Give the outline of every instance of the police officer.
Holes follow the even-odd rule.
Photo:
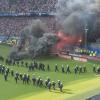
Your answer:
[[[0,63],[0,74],[2,71],[2,65]]]
[[[87,71],[85,64],[83,67],[83,72],[86,73]]]
[[[10,72],[10,70],[7,66],[6,71],[6,73],[9,74]]]
[[[40,82],[39,78],[36,78],[36,85],[39,86],[39,82]]]
[[[36,81],[35,75],[34,73],[32,79],[33,85],[35,85]]]
[[[94,63],[93,67],[93,71],[95,74],[96,70],[96,67]]]
[[[50,71],[50,67],[48,63],[47,67],[47,71]]]
[[[34,70],[34,64],[32,62],[31,68],[32,66],[31,70],[32,69],[33,72]]]
[[[16,62],[18,67],[19,67],[19,61]]]
[[[27,76],[24,72],[23,79],[23,84],[26,84],[27,82]]]
[[[51,86],[51,82],[49,82],[47,86],[48,86],[49,91],[50,91],[52,84]]]
[[[34,62],[34,66],[37,70],[38,68],[38,64],[35,60]]]
[[[76,65],[74,68],[74,73],[77,74],[79,70],[78,66]]]
[[[100,71],[100,69],[99,65],[96,69],[96,71],[99,75]]]
[[[20,76],[20,80],[24,79],[23,78],[23,76],[21,72],[19,75]]]
[[[14,77],[17,84],[19,77],[19,75],[17,71],[15,74],[15,77]]]
[[[59,71],[58,66],[56,63],[55,68],[55,72]]]
[[[55,89],[56,83],[53,81],[52,80],[52,84],[54,91]]]
[[[14,72],[12,68],[11,70],[11,76],[13,77],[14,76]]]
[[[50,80],[50,79],[51,78],[47,77],[47,81],[49,84]]]
[[[29,84],[30,80],[30,75],[27,74],[27,84]]]
[[[77,74],[77,70],[78,71],[76,66],[75,68],[74,66],[74,73]]]
[[[15,64],[15,60],[12,61],[13,66],[15,66],[16,62]]]
[[[42,64],[42,70],[45,71],[45,64]]]
[[[8,75],[6,71],[4,74],[4,78],[6,82],[7,80]]]
[[[64,92],[62,90],[63,86],[62,82],[61,84],[60,82],[60,86],[59,89],[60,87],[60,92]]]
[[[29,71],[33,70],[32,69],[32,65],[30,63],[29,67]]]
[[[27,69],[28,65],[28,64],[29,63],[25,62],[25,66]]]
[[[79,74],[82,73],[82,66],[80,66],[79,69]]]
[[[58,88],[60,88],[61,81],[59,79],[58,82]]]
[[[4,74],[5,70],[5,66],[3,64],[2,69],[2,74]]]
[[[40,62],[39,64],[39,70],[41,70],[41,68],[42,64]]]
[[[67,65],[66,72],[67,73],[71,73],[69,65]]]
[[[45,87],[47,87],[48,83],[47,79],[46,81],[45,79]]]
[[[43,81],[44,80],[40,79],[40,86],[43,86]]]
[[[25,62],[21,61],[21,65],[23,68],[24,64],[24,63]]]
[[[66,72],[64,70],[64,66],[62,65],[61,69],[62,67],[62,73]]]
[[[41,79],[40,75],[37,79],[37,83],[36,81],[37,85],[38,87],[40,83],[40,77]]]

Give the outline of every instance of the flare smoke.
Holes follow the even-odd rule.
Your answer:
[[[50,33],[49,34],[48,29],[45,24],[46,23],[44,23],[39,20],[33,20],[30,24],[21,31],[21,34],[18,46],[17,46],[16,50],[13,50],[10,55],[10,58],[14,58],[14,57],[16,58],[17,56],[23,58],[27,57],[26,58],[30,57],[34,58],[35,57],[41,56],[47,54],[48,54],[49,51],[53,45],[57,42],[57,38],[55,34],[54,33]],[[13,54],[16,54],[16,56],[13,56]]]
[[[80,35],[84,34],[84,29],[87,24],[88,29],[89,29],[88,33],[88,37],[93,37],[94,35],[97,39],[99,37],[100,39],[100,0],[58,0],[58,3],[56,5],[56,17],[61,24],[62,24],[64,33],[66,34],[75,35]]]

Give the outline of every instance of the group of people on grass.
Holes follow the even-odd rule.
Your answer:
[[[43,80],[40,76],[38,77],[36,77],[34,73],[32,77],[31,78],[29,74],[24,73],[24,74],[17,72],[12,69],[8,68],[10,67],[5,67],[4,65],[0,64],[0,75],[1,73],[4,77],[5,81],[9,80],[8,79],[8,75],[10,78],[10,76],[14,77],[14,79],[16,83],[16,84],[20,81],[22,81],[23,84],[29,84],[33,83],[32,84],[40,87],[44,87],[49,89],[50,91],[52,87],[55,91],[56,87],[58,87],[62,93],[63,85],[62,83],[59,79],[58,82],[52,81],[51,81],[49,77],[45,80]],[[42,63],[38,63],[37,61],[33,61],[30,63],[23,61],[15,60],[7,59],[3,59],[2,56],[0,61],[5,63],[7,65],[5,66],[23,67],[27,68],[30,73],[31,70],[31,72],[35,70],[43,71],[47,71],[50,72],[53,68],[50,67],[52,66],[48,65],[50,64],[46,65]],[[74,72],[75,74],[79,74],[88,72],[87,69],[87,68],[84,64],[84,66],[75,65],[73,69],[73,70],[68,64],[65,68],[64,65],[61,65],[61,67],[58,66],[58,64],[55,64],[54,69],[55,72],[60,72],[68,74],[70,74]],[[100,67],[96,67],[96,65],[93,65],[93,72],[96,73],[100,73]]]
[[[29,74],[24,73],[24,74],[17,72],[16,72],[12,69],[8,68],[10,67],[5,67],[4,65],[0,64],[0,74],[4,76],[4,80],[7,81],[9,77],[13,77],[16,83],[17,85],[17,83],[22,81],[23,84],[32,84],[39,87],[44,87],[49,89],[50,92],[52,90],[50,89],[56,90],[56,88],[59,88],[61,92],[63,92],[62,88],[63,90],[63,85],[61,81],[59,79],[58,82],[52,81],[51,80],[48,76],[46,80],[43,80],[40,76],[38,77],[36,77],[34,73],[32,77],[31,78]]]
[[[56,72],[60,72],[68,74],[70,74],[74,72],[75,74],[79,74],[88,72],[86,65],[81,66],[79,65],[78,64],[73,67],[71,67],[67,64],[65,67],[63,64],[60,66],[57,65],[59,64],[55,64],[55,66],[51,68],[51,65],[47,64],[47,65],[43,63],[35,61],[34,61],[31,63],[26,62],[22,61],[18,61],[7,59],[5,61],[6,65],[10,65],[20,67],[25,67],[29,70],[28,71],[40,70],[38,71],[51,71],[54,67],[54,71]],[[94,64],[92,68],[93,68],[93,72],[98,73],[100,73],[100,69],[99,65],[98,67]]]

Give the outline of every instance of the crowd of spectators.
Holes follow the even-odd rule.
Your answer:
[[[47,13],[54,12],[55,10],[55,5],[57,1],[58,0],[0,0],[0,13],[21,13],[36,12],[43,12]],[[22,29],[26,26],[34,19],[38,19],[38,16],[37,18],[31,17],[0,17],[0,34],[13,34],[18,35]],[[55,19],[51,17],[47,17],[43,18],[44,17],[39,17],[39,19],[46,23],[51,33],[52,30],[54,33],[55,27]]]
[[[15,35],[19,35],[21,30],[25,28],[24,27],[28,25],[28,23],[29,25],[31,21],[32,23],[32,20],[37,19],[39,19],[43,22],[47,24],[45,25],[47,25],[50,32],[54,32],[55,30],[55,28],[56,24],[55,26],[56,23],[54,18],[52,17],[1,17],[0,20],[0,34],[4,34],[8,35],[11,34],[9,35],[14,34]]]
[[[57,1],[58,0],[0,0],[0,12],[9,12],[22,13],[34,11],[41,12],[49,12],[47,13],[54,11],[55,11],[55,5]]]

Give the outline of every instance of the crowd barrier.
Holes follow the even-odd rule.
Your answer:
[[[83,62],[91,61],[95,61],[100,62],[100,57],[93,57],[80,55],[72,54],[66,55],[58,54],[58,56],[66,59],[78,61]]]

